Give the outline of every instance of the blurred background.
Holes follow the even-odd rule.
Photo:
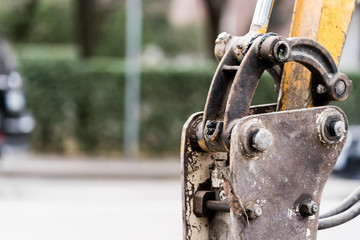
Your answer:
[[[213,55],[214,42],[219,33],[225,31],[233,35],[245,35],[249,28],[256,1],[236,0],[127,0],[1,0],[0,15],[0,93],[1,118],[0,147],[2,155],[0,162],[0,223],[4,239],[130,239],[181,239],[181,196],[179,154],[182,125],[192,113],[203,110],[207,94],[217,63]],[[323,209],[328,209],[337,204],[359,184],[360,138],[360,63],[360,7],[358,1],[339,66],[353,81],[354,89],[348,100],[335,104],[345,110],[351,126],[347,145],[336,167],[337,175],[332,176],[324,194]],[[294,0],[276,0],[268,29],[286,37],[289,33]],[[253,104],[272,103],[278,100],[270,76],[265,75],[254,97]],[[344,232],[351,233],[356,225],[356,221],[335,229],[322,231],[318,239],[338,239]],[[350,234],[347,239],[358,239]]]

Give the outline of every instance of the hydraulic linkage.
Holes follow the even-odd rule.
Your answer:
[[[342,213],[351,207],[344,208],[319,220],[319,212],[322,190],[345,142],[348,126],[347,118],[340,108],[326,105],[331,101],[343,101],[348,97],[352,89],[352,83],[345,74],[339,72],[335,62],[325,47],[316,41],[305,38],[285,38],[272,33],[266,33],[267,26],[272,6],[272,1],[258,1],[250,31],[246,36],[234,37],[226,33],[221,33],[216,40],[215,55],[220,62],[212,80],[204,112],[194,113],[183,126],[181,150],[183,221],[184,239],[230,239],[235,240],[304,239],[315,240],[318,228],[328,227],[327,217]],[[296,62],[306,67],[311,73],[310,95],[314,107],[281,111],[277,103],[258,106],[250,106],[257,86],[264,71],[268,71],[274,80],[276,91],[281,99],[282,90],[282,76],[285,63]],[[291,81],[303,81],[295,78]]]

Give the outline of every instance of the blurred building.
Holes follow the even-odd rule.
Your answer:
[[[256,4],[256,1],[239,0],[228,0],[223,2],[224,5],[221,10],[221,15],[218,32],[227,32],[233,35],[241,36],[247,33],[249,29]],[[169,21],[175,26],[184,26],[202,23],[208,20],[208,13],[204,2],[207,0],[172,0],[169,11]],[[288,35],[290,28],[294,0],[279,0],[275,2],[272,19],[273,24],[270,25],[271,29],[281,35]]]
[[[227,32],[233,35],[241,36],[247,33],[249,28],[256,3],[256,1],[238,0],[226,0],[221,15],[218,32]],[[180,27],[195,24],[202,24],[206,21],[208,21],[208,15],[204,1],[206,0],[172,0],[168,16],[171,24]],[[360,67],[360,1],[358,0],[349,30],[347,38],[340,63],[340,68],[344,71],[357,71]],[[269,28],[269,31],[278,33],[279,35],[288,36],[290,30],[292,15],[292,11],[295,0],[277,0],[275,3]]]
[[[170,6],[170,8],[168,12],[168,17],[171,24],[178,27],[184,27],[182,26],[192,25],[195,23],[200,24],[205,22],[206,20],[206,11],[205,6],[203,2],[203,0],[172,0]]]

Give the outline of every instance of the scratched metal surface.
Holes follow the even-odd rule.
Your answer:
[[[238,234],[235,239],[253,240],[258,239],[302,239],[315,240],[317,232],[318,212],[315,216],[303,217],[299,211],[299,206],[302,201],[310,199],[320,204],[323,187],[329,175],[344,144],[344,140],[334,145],[326,145],[320,141],[316,120],[320,113],[327,108],[331,108],[333,111],[342,113],[336,107],[319,107],[321,108],[306,109],[257,115],[243,118],[234,128],[231,140],[230,165],[232,176],[232,182],[235,193],[244,204],[251,201],[258,201],[262,206],[263,213],[259,218],[248,223],[244,217],[231,215],[231,226]],[[274,142],[272,147],[263,153],[252,158],[246,156],[241,148],[240,137],[243,125],[254,119],[259,120],[273,135]]]

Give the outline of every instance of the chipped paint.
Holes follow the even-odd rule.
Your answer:
[[[184,125],[182,134],[181,155],[182,187],[183,195],[183,229],[184,239],[188,240],[193,239],[205,240],[208,239],[209,233],[209,223],[207,218],[200,218],[196,217],[193,211],[193,198],[200,185],[205,183],[208,178],[210,178],[210,170],[213,160],[209,155],[210,154],[196,152],[192,149],[191,140],[192,133],[194,126],[200,122],[202,114],[198,113],[191,116],[188,121]]]
[[[304,37],[316,40],[322,44],[328,49],[336,64],[338,64],[342,51],[352,14],[354,12],[356,0],[296,0],[294,8],[294,12],[290,35],[290,37]],[[311,75],[308,69],[301,65],[294,63],[286,63],[284,67],[279,98],[279,110],[286,110],[310,107],[314,106],[311,90]]]
[[[311,232],[310,229],[307,229],[306,232],[306,236],[307,238],[311,236]]]
[[[287,212],[289,219],[291,219],[293,218],[291,217],[296,215],[296,212],[292,209],[288,209],[288,212]]]

